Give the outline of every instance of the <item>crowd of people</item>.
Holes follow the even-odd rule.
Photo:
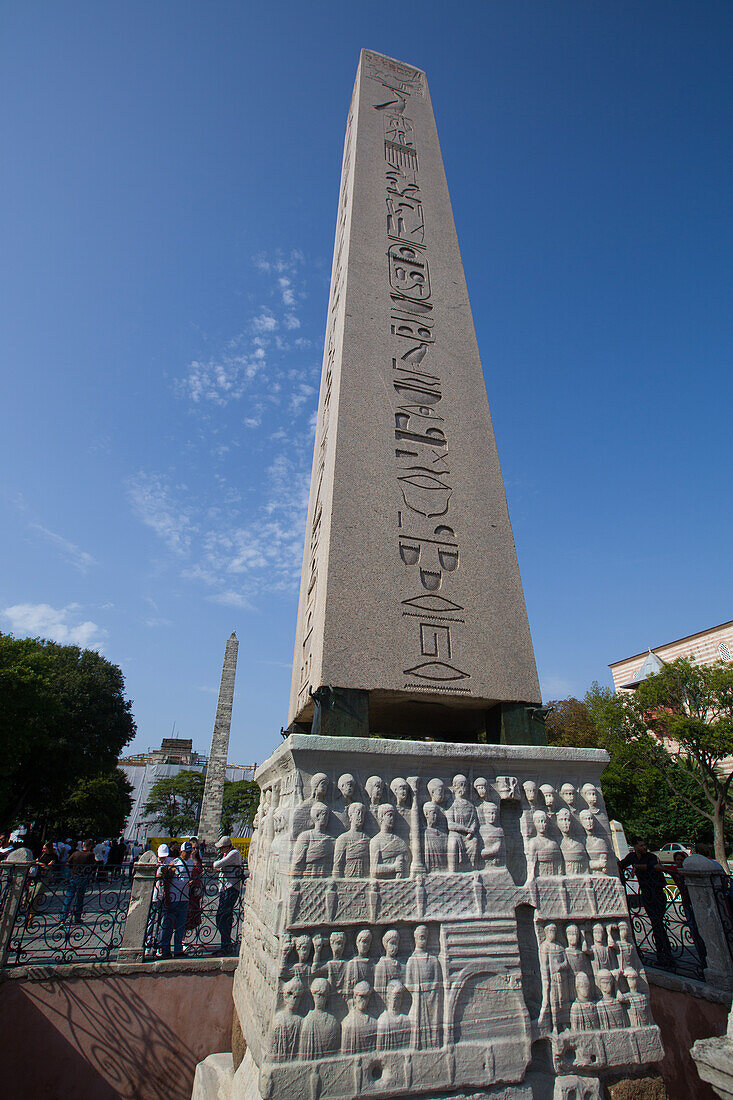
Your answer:
[[[161,958],[181,957],[186,953],[185,936],[201,925],[201,899],[203,895],[203,864],[198,838],[194,836],[180,845],[176,841],[160,845],[157,850],[158,863],[153,898],[154,949]],[[237,950],[232,938],[235,907],[241,892],[243,877],[242,854],[232,844],[230,836],[223,836],[215,844],[219,857],[213,861],[213,869],[218,875],[218,903],[215,921],[220,938],[220,945],[211,952],[217,955],[233,955]]]

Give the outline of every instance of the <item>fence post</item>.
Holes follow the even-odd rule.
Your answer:
[[[128,909],[122,941],[117,956],[117,962],[140,962],[144,960],[145,952],[145,941],[153,891],[158,864],[156,854],[150,851],[143,854],[134,866],[134,876],[132,881]]]
[[[684,862],[682,870],[700,935],[706,946],[707,956],[704,973],[706,982],[715,988],[728,992],[733,992],[733,960],[727,934],[722,922],[712,882],[713,875],[720,873],[716,864],[699,854],[691,854]]]
[[[33,864],[24,862],[6,863],[2,869],[8,873],[7,887],[2,894],[3,900],[2,909],[0,913],[0,969],[6,965],[10,949],[11,937],[21,903],[28,876],[28,872]]]

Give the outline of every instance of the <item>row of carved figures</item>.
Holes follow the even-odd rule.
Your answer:
[[[299,936],[295,943],[297,959],[287,970],[282,988],[283,1007],[274,1017],[270,1047],[272,1061],[284,1061],[295,1057],[315,1059],[339,1052],[354,1054],[372,1050],[427,1049],[441,1046],[442,969],[438,958],[428,951],[429,928],[423,925],[414,929],[414,950],[404,964],[398,958],[400,935],[396,929],[387,930],[381,938],[385,953],[375,964],[370,957],[372,932],[364,928],[356,935],[356,955],[346,960],[347,933],[335,930],[329,937],[332,958],[322,962],[323,937]],[[341,1022],[328,1009],[329,999],[334,994],[346,999],[348,1012]],[[297,1011],[309,989],[313,1007],[302,1016]],[[403,1011],[408,992],[412,1003],[409,1015]],[[382,1006],[376,1016],[371,1014],[370,1005]]]
[[[543,1000],[538,1024],[558,1032],[565,1029],[583,1030],[604,1027],[640,1026],[652,1023],[647,995],[639,990],[638,958],[626,921],[610,927],[608,936],[602,923],[593,924],[591,942],[577,924],[569,923],[565,929],[566,947],[558,940],[558,924],[550,923],[544,926],[544,937],[540,947]]]
[[[429,800],[420,807],[425,826],[420,826],[416,780],[393,779],[391,787],[396,802],[382,801],[386,784],[373,775],[365,784],[370,804],[356,800],[356,781],[349,773],[338,780],[342,799],[339,810],[327,805],[328,779],[321,772],[311,780],[311,798],[293,808],[272,808],[265,790],[250,851],[250,867],[255,867],[263,842],[280,867],[306,877],[401,878],[412,872],[448,872],[506,867],[505,831],[499,824],[499,805],[489,797],[488,781],[480,777],[473,781],[477,802],[468,799],[468,778],[459,774],[453,778],[452,799],[448,804],[446,785],[437,777],[426,783]],[[575,814],[575,787],[563,784],[563,805],[555,810],[557,796],[550,785],[523,784],[528,807],[522,818],[521,830],[526,849],[528,877],[609,873],[614,864],[596,788],[591,783],[581,788],[589,807]],[[545,809],[535,808],[541,791]],[[514,777],[502,777],[512,792],[509,782]]]

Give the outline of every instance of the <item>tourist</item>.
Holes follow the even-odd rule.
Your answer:
[[[53,843],[49,840],[44,842],[42,851],[29,873],[31,884],[28,891],[25,926],[28,931],[34,927],[34,918],[51,877],[53,867],[59,861]]]
[[[130,880],[132,879],[134,872],[134,866],[136,862],[142,854],[143,850],[142,845],[136,840],[130,842],[128,847],[129,873]]]
[[[71,842],[60,839],[55,842],[54,848],[57,858],[59,869],[66,878],[66,866],[68,858],[71,852]]]
[[[231,955],[235,950],[231,935],[234,916],[234,909],[240,895],[242,872],[242,857],[238,849],[233,847],[230,836],[222,836],[214,845],[221,853],[220,858],[213,863],[213,869],[219,872],[219,900],[216,917],[216,924],[221,940],[220,954]]]
[[[189,905],[185,928],[186,933],[195,931],[201,924],[201,900],[204,892],[203,879],[203,865],[198,848],[198,844],[188,841],[183,844],[183,856],[190,874]]]
[[[642,904],[649,918],[659,964],[664,967],[673,966],[672,951],[664,921],[667,899],[665,889],[665,877],[660,862],[656,856],[648,851],[647,841],[643,838],[632,838],[632,847],[628,854],[618,863],[621,873],[631,868],[636,875]]]
[[[5,858],[5,862],[10,863],[34,863],[34,856],[33,852],[26,842],[24,830],[18,829],[10,834],[9,841],[12,846],[12,850]]]
[[[106,879],[104,872],[108,856],[109,846],[105,841],[100,838],[93,849],[96,873],[96,878],[100,881],[103,877]]]
[[[81,923],[83,911],[85,893],[95,867],[94,841],[90,839],[85,841],[82,850],[78,850],[70,854],[67,863],[69,874],[60,920],[61,924],[65,922],[72,907],[74,923]]]
[[[684,851],[676,851],[673,856],[673,864],[668,869],[668,873],[677,887],[679,892],[681,904],[688,922],[689,928],[696,946],[701,964],[704,966],[706,962],[706,947],[700,935],[695,915],[682,869],[686,856]]]
[[[153,954],[159,953],[162,908],[164,895],[162,875],[157,872],[169,862],[169,847],[165,844],[160,844],[157,850],[158,867],[152,895],[151,904],[146,933],[145,948]],[[149,840],[146,845],[146,851],[152,850]]]
[[[172,841],[169,847],[169,858],[159,866],[156,875],[162,882],[162,916],[160,946],[161,958],[171,958],[171,938],[173,938],[173,957],[183,957],[183,938],[189,903],[190,874],[185,862],[181,859],[179,845]]]

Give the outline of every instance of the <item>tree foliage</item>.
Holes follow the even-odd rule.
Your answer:
[[[117,767],[108,772],[79,780],[61,806],[55,823],[57,835],[69,835],[75,837],[108,837],[121,835],[126,820],[130,813],[133,803],[132,794],[133,788],[124,773]]]
[[[609,752],[610,760],[602,776],[601,783],[609,817],[621,821],[628,836],[638,835],[646,837],[653,848],[670,841],[690,842],[713,839],[713,825],[698,813],[698,808],[704,808],[704,801],[688,776],[680,771],[676,779],[679,788],[695,806],[680,795],[674,795],[660,779],[659,773],[643,755],[628,729],[628,719],[623,700],[610,689],[595,683],[581,701],[574,698],[554,701],[547,722],[548,742],[552,744],[578,748],[602,748]]]
[[[252,826],[259,801],[260,791],[258,784],[249,780],[225,782],[223,794],[222,833],[231,834],[242,826]]]
[[[196,828],[199,817],[205,779],[203,771],[194,770],[182,770],[175,775],[158,779],[152,786],[143,810],[146,817],[158,820],[165,835],[173,837],[193,833]]]
[[[0,824],[4,829],[22,822],[43,821],[55,815],[78,781],[103,773],[110,774],[123,747],[133,738],[136,729],[129,700],[124,696],[124,679],[120,669],[96,652],[37,639],[19,639],[0,633]]]

